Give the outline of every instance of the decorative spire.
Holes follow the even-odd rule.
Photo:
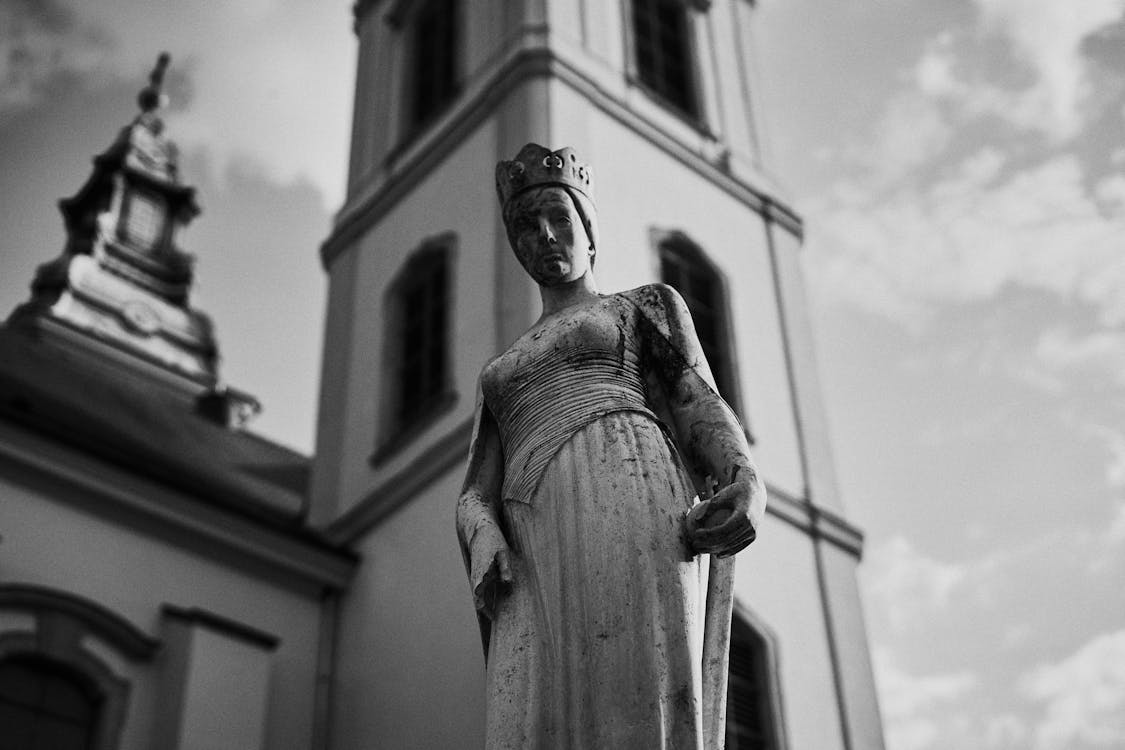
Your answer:
[[[171,59],[167,52],[161,52],[159,56],[155,67],[149,75],[149,85],[138,94],[138,105],[144,113],[153,111],[167,104],[167,97],[162,95],[163,82],[166,71]]]

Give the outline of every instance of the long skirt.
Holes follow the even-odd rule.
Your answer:
[[[620,412],[605,416],[576,432],[550,462],[530,503],[506,502],[504,510],[513,556],[514,585],[500,604],[492,626],[487,681],[487,748],[672,748],[682,750],[701,747],[701,684],[704,600],[700,561],[687,550],[682,521],[695,496],[675,449],[655,421],[640,413]]]

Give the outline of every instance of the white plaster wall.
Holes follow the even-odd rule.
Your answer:
[[[875,750],[884,748],[882,725],[862,603],[856,577],[857,559],[826,543],[823,548],[823,560],[833,619],[833,625],[839,645],[838,657],[840,661],[845,705],[854,747]]]
[[[477,748],[484,744],[484,667],[480,637],[454,529],[454,507],[463,477],[464,466],[460,463],[355,545],[366,561],[342,604],[339,631],[334,726],[335,750],[365,750],[369,748]]]
[[[316,594],[232,569],[211,551],[194,551],[189,538],[170,539],[166,529],[150,528],[126,518],[106,517],[86,510],[94,500],[81,497],[76,491],[25,473],[16,473],[5,463],[0,466],[0,579],[7,583],[24,583],[52,587],[95,601],[123,617],[151,636],[159,636],[161,605],[167,602],[183,608],[199,607],[278,636],[282,640],[272,659],[273,676],[268,703],[267,747],[282,750],[307,750],[311,740],[319,612]],[[132,682],[129,709],[122,735],[121,750],[148,750],[155,707],[155,664],[138,665],[118,657],[107,644],[94,644],[95,651]],[[74,498],[74,505],[61,498]]]
[[[809,537],[782,521],[768,515],[757,540],[736,558],[735,595],[738,601],[754,612],[777,637],[777,650],[788,750],[834,750],[843,748],[839,715],[835,694],[825,621],[820,601],[814,555]],[[866,746],[854,745],[857,750]]]
[[[488,120],[357,242],[357,246],[341,255],[330,269],[330,297],[352,286],[349,308],[329,317],[325,340],[349,353],[347,357],[334,357],[333,372],[325,371],[321,399],[322,413],[336,415],[337,423],[322,423],[321,436],[335,453],[317,456],[317,473],[330,472],[337,476],[335,492],[341,512],[355,504],[373,487],[407,465],[425,446],[473,416],[478,372],[495,352],[493,304],[495,277],[494,258],[497,245],[496,202],[492,176],[495,165],[495,126]],[[427,239],[451,231],[457,238],[452,270],[451,357],[457,404],[408,444],[375,467],[369,463],[391,404],[380,401],[386,375],[387,327],[384,313],[388,287],[411,254]],[[355,258],[341,263],[349,254]]]
[[[738,372],[744,416],[758,441],[755,453],[767,480],[798,497],[803,494],[799,452],[764,222],[756,213],[647,141],[637,137],[622,124],[588,105],[585,99],[564,84],[552,83],[552,147],[573,146],[593,167],[601,237],[596,273],[602,291],[626,289],[658,279],[658,260],[649,238],[650,228],[680,229],[699,244],[726,276],[730,293],[731,321],[738,358]]]

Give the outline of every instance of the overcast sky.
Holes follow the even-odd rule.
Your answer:
[[[760,0],[760,63],[773,169],[788,186],[808,225],[804,262],[813,301],[821,367],[845,502],[868,536],[862,579],[890,750],[995,749],[1076,750],[1125,747],[1125,205],[1125,0]],[[255,429],[296,448],[311,451],[325,294],[317,250],[342,199],[355,58],[348,0],[93,0],[0,0],[0,316],[25,299],[35,266],[60,252],[64,235],[54,202],[79,188],[90,162],[133,115],[135,95],[161,49],[172,52],[168,128],[183,150],[183,173],[199,190],[204,212],[184,237],[185,248],[199,255],[195,303],[214,317],[224,355],[223,375],[230,384],[260,396],[266,408]]]

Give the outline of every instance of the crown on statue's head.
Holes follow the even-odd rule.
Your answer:
[[[529,189],[537,187],[558,186],[574,189],[592,201],[593,193],[590,167],[579,159],[572,148],[567,147],[554,151],[535,143],[527,143],[512,161],[500,161],[496,168],[496,189],[502,207],[506,206],[513,197]]]

